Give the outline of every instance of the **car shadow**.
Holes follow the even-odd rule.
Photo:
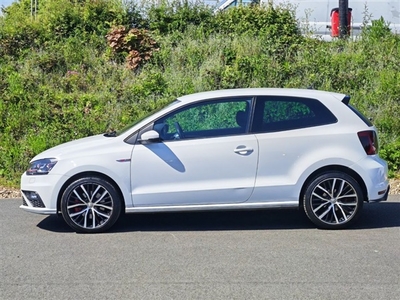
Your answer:
[[[299,229],[315,229],[315,227],[301,211],[293,209],[277,209],[273,210],[241,211],[190,212],[172,213],[151,213],[129,214],[122,215],[120,219],[107,233],[135,232],[136,231],[195,231],[266,230],[271,229],[276,230]],[[400,227],[400,203],[386,202],[388,203],[373,203],[365,204],[362,214],[359,219],[350,229],[353,230],[360,230],[381,228]],[[37,226],[41,229],[56,232],[74,232],[66,224],[62,217],[50,216],[41,221]]]
[[[400,227],[400,202],[382,202],[380,203],[370,203],[364,204],[363,211],[358,221],[352,227],[352,229],[372,229],[381,228]]]

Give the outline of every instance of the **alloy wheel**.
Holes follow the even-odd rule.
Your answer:
[[[119,195],[116,191],[114,186],[102,178],[92,177],[87,178],[82,178],[76,181],[67,187],[62,197],[61,204],[62,215],[68,225],[78,232],[100,232],[104,231],[113,225],[119,217],[121,210],[121,201]]]
[[[358,206],[358,196],[354,187],[346,180],[339,178],[330,178],[323,181],[316,186],[312,192],[311,199],[311,205],[313,213],[319,220],[328,224],[340,224],[349,221],[352,217]]]
[[[364,199],[364,195],[360,185],[351,175],[336,170],[335,172],[328,172],[321,174],[312,180],[307,186],[305,190],[303,201],[304,210],[309,219],[319,228],[334,229],[338,229],[345,228],[356,221],[362,210]]]

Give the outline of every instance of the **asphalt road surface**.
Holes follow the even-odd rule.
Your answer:
[[[316,229],[298,210],[278,210],[234,212],[178,213],[125,215],[109,233],[92,235],[73,233],[60,217],[36,215],[19,210],[20,200],[0,200],[0,250],[0,299],[219,299],[400,299],[400,195],[390,196],[388,203],[365,204],[363,214],[353,229],[333,231]]]

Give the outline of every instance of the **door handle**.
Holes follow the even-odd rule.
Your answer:
[[[238,146],[235,150],[234,148],[234,152],[239,154],[244,155],[252,153],[254,150],[254,149],[244,146]]]

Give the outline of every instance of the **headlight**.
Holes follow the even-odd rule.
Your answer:
[[[45,158],[47,159],[42,159],[31,162],[29,168],[26,172],[27,175],[45,175],[49,173],[55,165],[57,163],[57,159],[53,158]]]

